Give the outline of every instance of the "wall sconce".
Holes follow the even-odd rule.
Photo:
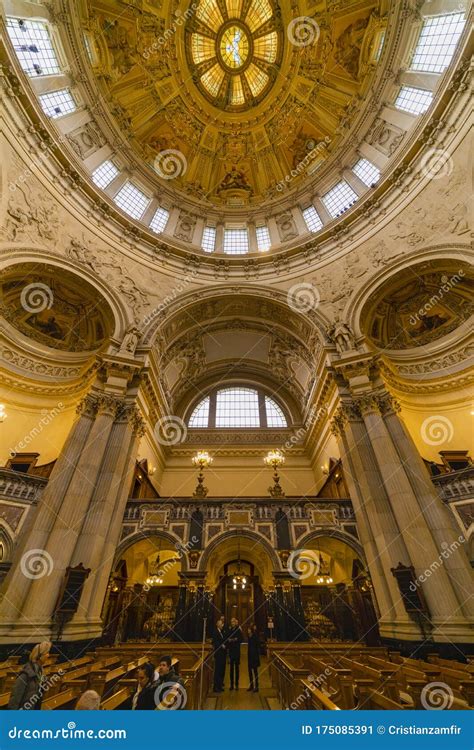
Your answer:
[[[205,451],[199,451],[192,459],[193,465],[199,468],[198,483],[192,497],[201,498],[205,498],[208,493],[208,488],[204,486],[204,475],[203,470],[212,464],[213,458]]]
[[[0,404],[0,422],[2,422],[6,419],[7,415],[6,411],[5,410],[5,406],[4,404]]]
[[[283,497],[286,495],[280,485],[280,478],[278,472],[278,468],[285,463],[285,457],[278,449],[270,452],[264,457],[264,463],[268,466],[273,467],[273,480],[274,484],[267,489],[272,497]]]

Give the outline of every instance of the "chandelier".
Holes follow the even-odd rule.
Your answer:
[[[149,575],[146,580],[146,585],[152,587],[160,585],[163,583],[163,571],[161,570],[160,561],[161,563],[160,552],[161,540],[159,540],[159,544],[158,553],[154,562],[150,567]]]
[[[245,590],[247,583],[247,578],[243,573],[241,569],[240,546],[240,539],[238,545],[238,553],[237,570],[233,575],[232,580],[233,590],[242,589],[240,590]]]

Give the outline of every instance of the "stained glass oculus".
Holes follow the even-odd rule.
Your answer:
[[[241,111],[259,103],[268,91],[277,74],[282,52],[282,33],[278,23],[278,15],[275,11],[275,0],[201,0],[195,15],[188,21],[186,45],[188,60],[193,72],[193,78],[204,95],[222,110]]]

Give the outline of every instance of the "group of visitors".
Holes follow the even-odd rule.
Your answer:
[[[148,661],[137,668],[137,685],[129,699],[119,708],[135,710],[147,710],[179,708],[184,708],[185,702],[180,691],[184,683],[173,667],[172,656],[164,655],[159,660],[157,668]],[[48,681],[45,677],[43,668],[49,658],[52,644],[48,642],[42,642],[33,648],[26,663],[22,666],[12,689],[7,709],[14,710],[37,710],[41,708],[43,697],[48,689]],[[95,690],[87,690],[80,697],[75,706],[76,710],[100,710],[101,696]]]
[[[225,688],[225,677],[227,658],[229,656],[230,678],[230,690],[239,690],[241,644],[244,640],[244,636],[238,621],[235,617],[231,619],[230,627],[226,626],[224,617],[222,615],[217,621],[213,636],[214,672],[214,679],[213,690],[217,693],[223,692]],[[255,625],[250,625],[247,629],[248,654],[247,658],[248,664],[249,686],[246,691],[259,692],[258,670],[260,663],[260,648],[258,632]]]

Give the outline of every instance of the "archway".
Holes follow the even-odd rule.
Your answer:
[[[114,642],[145,639],[155,641],[159,638],[170,637],[175,620],[179,596],[179,578],[183,564],[183,554],[169,535],[157,533],[144,535],[119,547],[109,585],[108,594],[104,610],[105,633],[108,640]]]
[[[359,640],[372,644],[378,643],[377,614],[372,592],[372,585],[361,547],[355,539],[345,538],[347,535],[339,533],[316,532],[305,537],[301,542],[298,553],[290,567],[300,574],[301,596],[307,631],[312,639],[325,641],[340,640]]]
[[[254,622],[262,633],[266,629],[267,617],[266,592],[274,585],[273,572],[281,570],[281,565],[278,556],[269,544],[257,534],[239,529],[227,532],[218,536],[206,550],[201,560],[200,568],[207,572],[207,583],[212,592],[215,616],[222,613],[229,622],[232,616],[237,618],[243,628]]]

